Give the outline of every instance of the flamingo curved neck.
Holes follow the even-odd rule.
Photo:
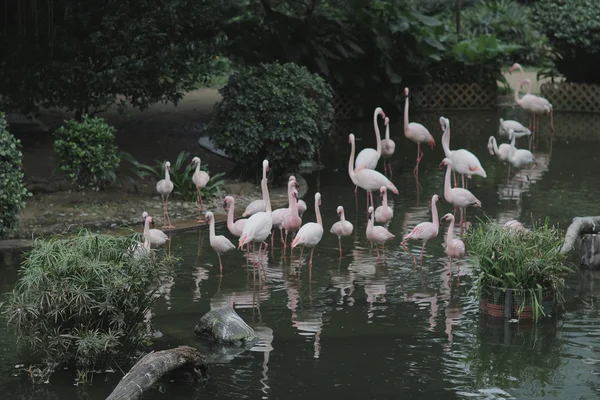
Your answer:
[[[148,238],[150,234],[150,230],[149,226],[150,222],[149,221],[147,217],[144,223],[144,228],[143,233],[146,238]]]
[[[291,216],[294,218],[299,218],[298,201],[297,199],[293,198],[292,197],[291,210]]]
[[[446,237],[446,239],[447,249],[452,244],[453,240],[453,234],[455,222],[453,216],[450,220],[450,223]]]
[[[386,129],[385,138],[386,140],[390,140],[390,134],[389,121],[387,126],[386,124]]]
[[[408,131],[409,121],[409,99],[407,95],[405,99],[404,118],[404,129],[405,135],[406,135]]]
[[[514,94],[514,98],[515,102],[519,105],[521,105],[522,102],[520,98],[519,97],[519,86],[521,85],[516,85],[515,88]]]
[[[293,188],[294,184],[293,182],[289,182],[288,185],[288,208],[290,208],[291,210],[294,201],[293,200]]]
[[[266,180],[267,170],[267,169],[263,164],[263,172],[262,179],[265,180]]]
[[[374,216],[372,212],[368,220],[367,228],[367,232],[371,232],[373,230],[374,222]]]
[[[351,152],[349,160],[348,168],[348,172],[352,180],[353,179],[354,179],[355,174],[354,169],[355,148],[355,145],[354,140],[351,140]]]
[[[432,201],[432,207],[431,205],[432,213],[432,221],[437,230],[438,228],[439,230],[439,221],[437,208],[436,203],[436,201]]]
[[[315,210],[317,223],[321,226],[323,226],[320,210],[318,201],[316,199],[315,201]]]
[[[341,222],[345,221],[345,213],[343,209],[340,214],[340,221],[343,221]]]
[[[200,166],[201,162],[199,162],[196,164],[196,168],[195,172],[199,172],[200,170]]]
[[[383,199],[382,204],[384,208],[387,208],[388,205],[387,200],[387,191],[384,191],[383,195]]]
[[[214,217],[212,217],[211,219],[210,217],[209,233],[209,237],[210,239],[214,239],[215,237],[215,226]]]
[[[261,182],[262,189],[263,195],[263,200],[265,204],[266,210],[266,212],[270,214],[272,212],[270,200],[266,178],[264,178]]]
[[[512,160],[514,156],[516,150],[515,143],[515,137],[513,134],[511,141],[509,151],[509,159]]]
[[[442,138],[442,145],[445,155],[445,157],[449,157],[451,153],[450,148],[449,150],[450,136],[450,130],[449,123],[447,123]]]
[[[233,228],[234,224],[234,202],[232,202],[228,209],[228,212],[227,225],[230,230]]]
[[[377,110],[374,114],[373,120],[375,131],[377,143],[377,148],[376,150],[379,158],[381,155],[382,149],[382,145],[381,140],[380,131],[378,123],[377,118],[380,112]]]
[[[448,164],[446,173],[445,177],[444,192],[445,198],[448,199],[450,198],[451,184],[450,176],[451,174],[451,168],[450,164]]]
[[[497,145],[497,141],[496,141],[495,137],[492,136],[491,139],[492,145],[495,153],[497,154],[499,153],[499,149]]]
[[[170,181],[170,177],[169,170],[166,166],[165,169],[165,179],[166,181]]]

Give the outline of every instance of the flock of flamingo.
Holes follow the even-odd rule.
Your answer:
[[[263,160],[261,179],[262,199],[254,201],[247,206],[242,218],[234,221],[235,200],[231,195],[224,198],[224,207],[227,212],[227,226],[230,233],[238,238],[238,248],[245,248],[249,259],[251,248],[254,255],[255,245],[259,245],[258,256],[268,248],[267,239],[270,235],[273,249],[275,232],[278,228],[284,251],[287,247],[289,233],[294,235],[290,249],[301,247],[299,262],[301,267],[304,248],[311,249],[309,264],[312,271],[314,249],[323,238],[324,228],[320,211],[321,194],[317,192],[314,197],[316,221],[302,224],[302,216],[307,207],[306,203],[298,198],[298,184],[294,176],[290,176],[288,182],[288,207],[272,210],[267,182],[268,160]],[[365,148],[355,157],[355,138],[353,134],[349,135],[350,152],[348,174],[355,187],[355,197],[359,187],[367,192],[367,220],[366,237],[376,249],[379,260],[380,256],[379,246],[383,249],[386,242],[396,237],[387,229],[394,213],[387,200],[388,191],[398,195],[398,190],[391,180],[392,172],[390,159],[395,152],[395,144],[389,133],[390,123],[383,110],[379,107],[374,110],[373,121],[378,148]],[[439,120],[442,132],[441,141],[445,157],[441,162],[440,168],[446,167],[444,182],[444,199],[454,206],[454,213],[448,213],[438,220],[437,203],[441,197],[435,194],[431,197],[432,221],[420,223],[404,236],[400,244],[411,256],[416,266],[417,260],[407,247],[408,240],[418,240],[422,242],[420,257],[421,265],[427,243],[438,236],[440,222],[448,221],[449,225],[443,246],[450,262],[465,255],[465,246],[462,240],[454,238],[455,212],[459,208],[461,232],[465,221],[466,207],[481,207],[481,201],[468,190],[468,181],[474,174],[486,178],[486,173],[477,157],[466,149],[450,150],[450,120],[442,116]],[[488,151],[502,162],[508,162],[509,168],[521,169],[535,163],[535,158],[529,150],[515,148],[515,138],[530,136],[530,145],[533,137],[539,129],[538,115],[549,114],[552,118],[552,106],[546,99],[530,94],[531,82],[525,78],[515,90],[515,102],[531,114],[529,129],[517,121],[500,119],[499,133],[508,137],[510,142],[498,145],[495,136],[489,136]],[[221,255],[237,248],[225,235],[215,235],[214,213],[208,211],[201,219],[204,207],[200,193],[210,179],[209,175],[200,169],[201,160],[196,156],[192,161],[192,166],[196,166],[192,179],[197,189],[199,212],[198,222],[210,223],[209,234],[211,248],[218,254],[221,276],[222,268]],[[419,164],[424,155],[420,144],[429,144],[432,150],[436,144],[435,139],[426,127],[416,122],[409,122],[409,89],[405,87],[404,136],[417,144],[417,158],[413,173],[418,180]],[[144,223],[144,243],[135,248],[136,254],[148,254],[152,245],[161,246],[171,239],[162,231],[150,228],[152,218],[145,211],[142,216]],[[156,188],[161,197],[163,205],[164,228],[173,228],[168,213],[168,198],[174,187],[169,176],[170,164],[167,160],[165,164],[165,178],[157,183]],[[341,239],[353,233],[354,227],[345,217],[344,207],[337,206],[339,220],[330,228],[330,232],[338,237],[340,258],[342,254]],[[505,224],[506,229],[517,230],[524,229],[520,222],[513,220]],[[385,138],[381,139],[378,121],[379,116],[383,119],[386,129]],[[379,191],[382,201],[376,209],[373,200],[373,191]],[[519,99],[519,89],[525,85],[529,85],[529,92]],[[384,174],[375,170],[383,155]],[[457,186],[456,172],[461,175],[462,187]],[[515,63],[510,70],[519,69],[523,72],[521,66]],[[451,182],[451,172],[454,172],[454,187]],[[253,259],[254,266],[260,264]]]

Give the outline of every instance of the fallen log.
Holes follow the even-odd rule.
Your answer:
[[[181,368],[188,368],[193,369],[195,373],[206,377],[207,367],[204,356],[197,349],[187,346],[181,346],[181,347],[150,353],[141,358],[121,380],[117,386],[106,400],[132,400],[140,398],[145,390],[151,388],[154,383],[163,376],[171,371]]]
[[[562,247],[560,251],[561,254],[565,254],[571,250],[572,250],[577,240],[581,234],[600,233],[600,216],[596,216],[592,217],[575,217],[567,230],[564,242]]]

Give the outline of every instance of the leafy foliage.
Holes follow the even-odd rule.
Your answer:
[[[24,176],[22,169],[22,154],[19,148],[21,142],[8,132],[8,125],[5,118],[4,113],[0,112],[0,238],[16,230],[19,225],[19,213],[25,206],[25,199],[31,195],[26,189],[23,184]]]
[[[123,352],[136,350],[144,346],[146,339],[145,313],[150,309],[157,296],[161,277],[168,271],[174,260],[166,257],[158,261],[150,253],[141,257],[134,257],[132,249],[143,239],[137,233],[133,237],[97,235],[84,230],[69,238],[55,237],[48,240],[36,240],[33,248],[25,257],[21,267],[19,279],[5,306],[4,312],[15,331],[20,344],[27,346],[42,358],[44,380],[58,367],[76,365],[81,372],[90,371],[99,364],[110,364]]]
[[[283,177],[285,172],[294,171],[302,161],[313,159],[317,149],[329,135],[333,121],[332,91],[328,84],[320,77],[311,73],[305,68],[292,63],[282,64],[263,64],[238,71],[231,76],[227,85],[220,90],[223,100],[215,106],[215,110],[207,126],[216,147],[222,149],[235,159],[243,174],[247,175],[260,170],[262,161],[268,157],[275,176]]]
[[[82,121],[69,120],[61,127],[54,132],[55,139],[54,150],[60,162],[60,168],[75,182],[82,186],[98,186],[102,187],[116,180],[115,170],[119,167],[120,160],[115,143],[115,129],[100,118],[92,118],[84,115]]]
[[[174,185],[173,195],[187,201],[196,201],[197,197],[196,187],[192,180],[193,171],[195,170],[190,163],[190,153],[183,151],[179,154],[174,164],[171,165],[170,174],[170,178]],[[122,152],[122,157],[130,163],[132,173],[140,179],[144,179],[149,176],[159,180],[165,178],[165,161],[155,160],[155,165],[152,166],[140,163],[130,154]],[[210,174],[210,179],[208,183],[201,191],[202,199],[210,199],[220,195],[222,191],[222,187],[225,182],[224,177],[225,173],[223,172],[211,175],[207,165],[202,163],[200,169]]]
[[[558,70],[568,81],[586,83],[600,83],[600,76],[597,66],[600,62],[600,3],[594,0],[541,0],[536,3],[534,15],[553,47],[555,54],[554,61]]]

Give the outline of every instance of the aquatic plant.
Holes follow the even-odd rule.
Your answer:
[[[33,249],[25,255],[19,272],[20,276],[2,311],[15,332],[19,344],[29,347],[42,360],[35,376],[44,382],[58,368],[76,366],[80,375],[88,373],[97,367],[109,365],[130,352],[143,348],[147,340],[145,315],[159,295],[160,279],[176,261],[169,257],[156,257],[152,251],[139,257],[133,251],[141,242],[141,235],[135,234],[129,237],[100,235],[83,230],[71,238],[57,236],[47,240],[36,239]]]
[[[19,149],[20,141],[13,136],[8,130],[8,125],[3,112],[0,112],[0,238],[16,230],[19,225],[19,213],[25,206],[25,199],[31,195],[26,189],[23,184],[24,176],[22,169],[22,154]]]

